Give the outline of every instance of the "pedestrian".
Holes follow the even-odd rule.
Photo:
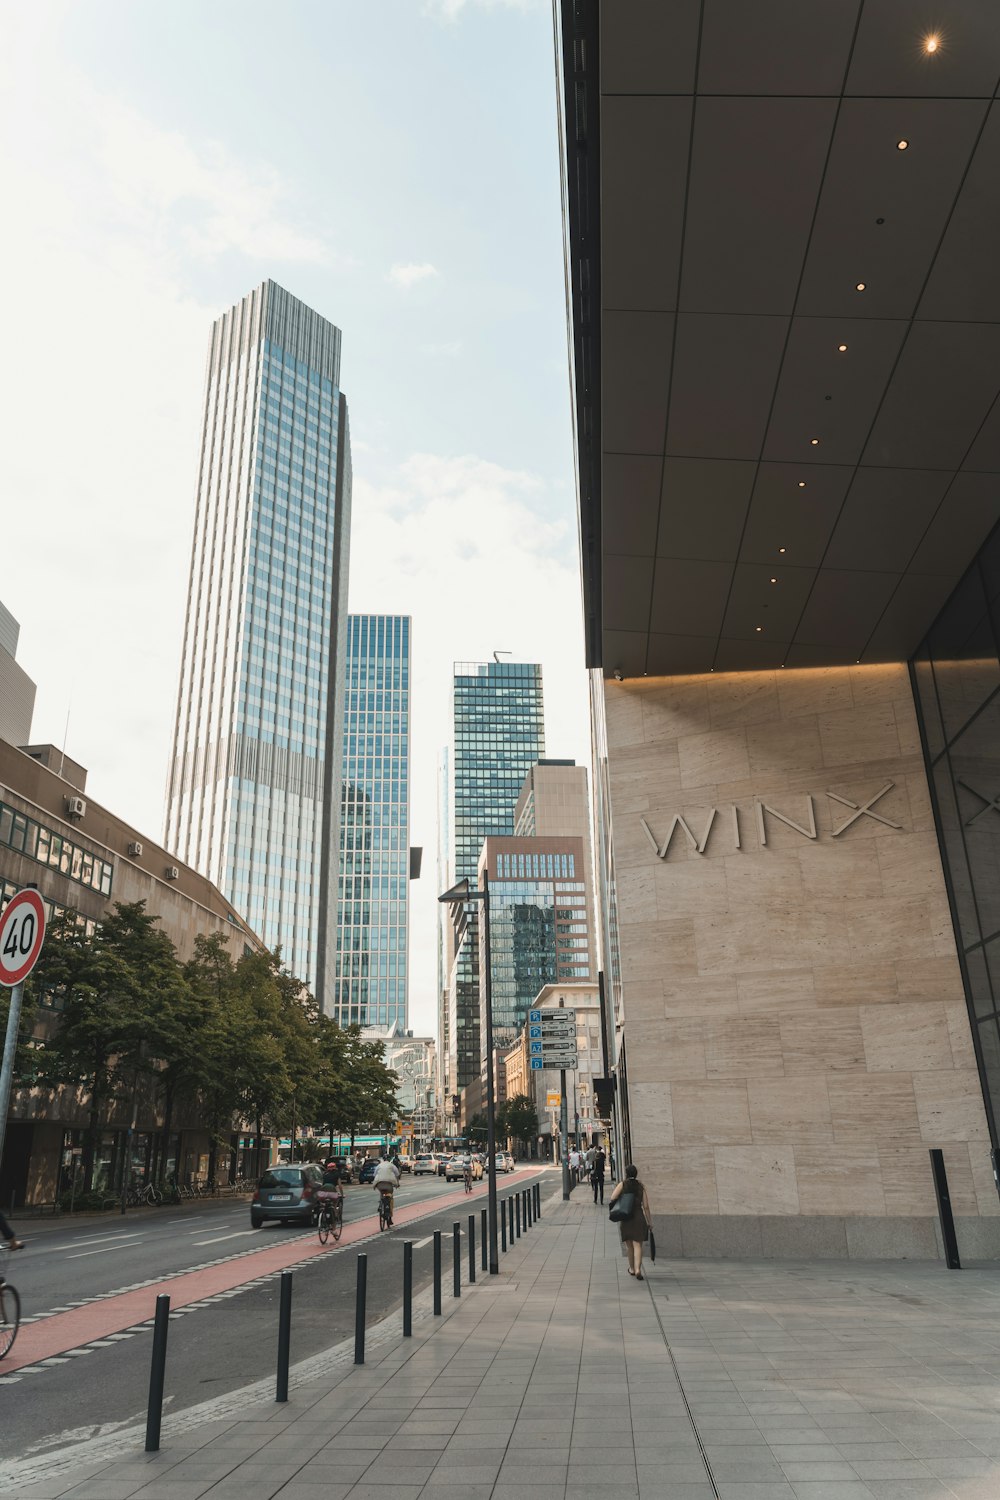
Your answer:
[[[588,1176],[592,1173],[594,1160],[596,1155],[596,1148],[592,1142],[588,1147],[585,1153],[585,1169]]]
[[[580,1162],[580,1154],[578,1149],[574,1146],[569,1154],[569,1167],[571,1175],[574,1180],[578,1180],[579,1176]]]
[[[628,1273],[637,1279],[644,1280],[641,1270],[643,1247],[648,1238],[651,1213],[647,1192],[638,1177],[638,1169],[631,1164],[626,1167],[624,1180],[615,1187],[610,1200],[613,1205],[625,1192],[633,1195],[633,1210],[626,1219],[619,1221],[621,1240],[625,1247],[629,1262]]]
[[[590,1179],[593,1190],[595,1205],[599,1201],[603,1206],[606,1159],[605,1154],[602,1148],[597,1148],[594,1153],[591,1169]]]

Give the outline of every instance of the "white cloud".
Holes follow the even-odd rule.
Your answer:
[[[430,357],[439,358],[457,358],[463,353],[464,345],[462,339],[455,339],[450,341],[436,342],[429,343],[422,346],[422,352]]]
[[[465,8],[492,9],[502,8],[526,11],[542,7],[546,0],[425,0],[423,13],[449,21],[456,20]]]
[[[350,605],[352,612],[410,613],[413,617],[412,726],[412,841],[425,847],[423,875],[412,888],[411,953],[411,1005],[415,1029],[434,1031],[436,1022],[436,896],[434,794],[437,754],[449,735],[451,664],[457,660],[489,660],[495,648],[511,650],[516,660],[542,660],[548,752],[589,764],[589,736],[576,533],[571,521],[551,521],[554,494],[542,478],[473,456],[447,457],[425,453],[412,455],[380,487],[355,477],[352,517]]]
[[[413,286],[425,281],[437,278],[440,274],[435,266],[429,263],[416,264],[394,264],[385,279],[394,285],[407,290]]]

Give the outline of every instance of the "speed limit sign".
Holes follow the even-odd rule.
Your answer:
[[[13,987],[21,983],[31,971],[38,959],[45,935],[45,908],[38,891],[25,889],[19,892],[11,899],[0,918],[0,986]]]

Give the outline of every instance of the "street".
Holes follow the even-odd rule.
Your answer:
[[[485,1182],[470,1196],[442,1179],[405,1177],[397,1195],[397,1229],[379,1237],[372,1189],[355,1185],[346,1191],[344,1241],[320,1253],[316,1231],[276,1225],[250,1230],[248,1200],[200,1202],[75,1223],[26,1221],[20,1228],[27,1247],[4,1266],[21,1294],[23,1321],[17,1344],[0,1367],[5,1459],[43,1453],[88,1436],[105,1424],[135,1421],[144,1416],[151,1346],[144,1320],[152,1317],[157,1291],[171,1288],[172,1310],[195,1304],[171,1320],[166,1389],[171,1413],[240,1387],[275,1371],[279,1265],[294,1262],[292,1364],[328,1349],[354,1332],[356,1258],[359,1248],[368,1254],[367,1322],[370,1327],[402,1302],[402,1241],[414,1241],[414,1293],[432,1279],[432,1234],[439,1229],[450,1239],[455,1220],[462,1222],[463,1282],[468,1274],[467,1218],[486,1206]],[[535,1179],[537,1173],[521,1171],[497,1181],[500,1194]],[[451,1296],[451,1244],[444,1244],[444,1295]],[[181,1275],[188,1291],[181,1301],[172,1296]]]

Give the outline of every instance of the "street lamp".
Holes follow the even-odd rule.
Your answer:
[[[483,869],[481,888],[475,889],[466,877],[439,897],[439,902],[450,905],[455,921],[455,909],[471,901],[483,902],[485,981],[485,1012],[487,1068],[487,1138],[489,1274],[499,1275],[498,1217],[495,1152],[496,1148],[494,1059],[493,1052],[492,990],[489,891],[488,871]]]

